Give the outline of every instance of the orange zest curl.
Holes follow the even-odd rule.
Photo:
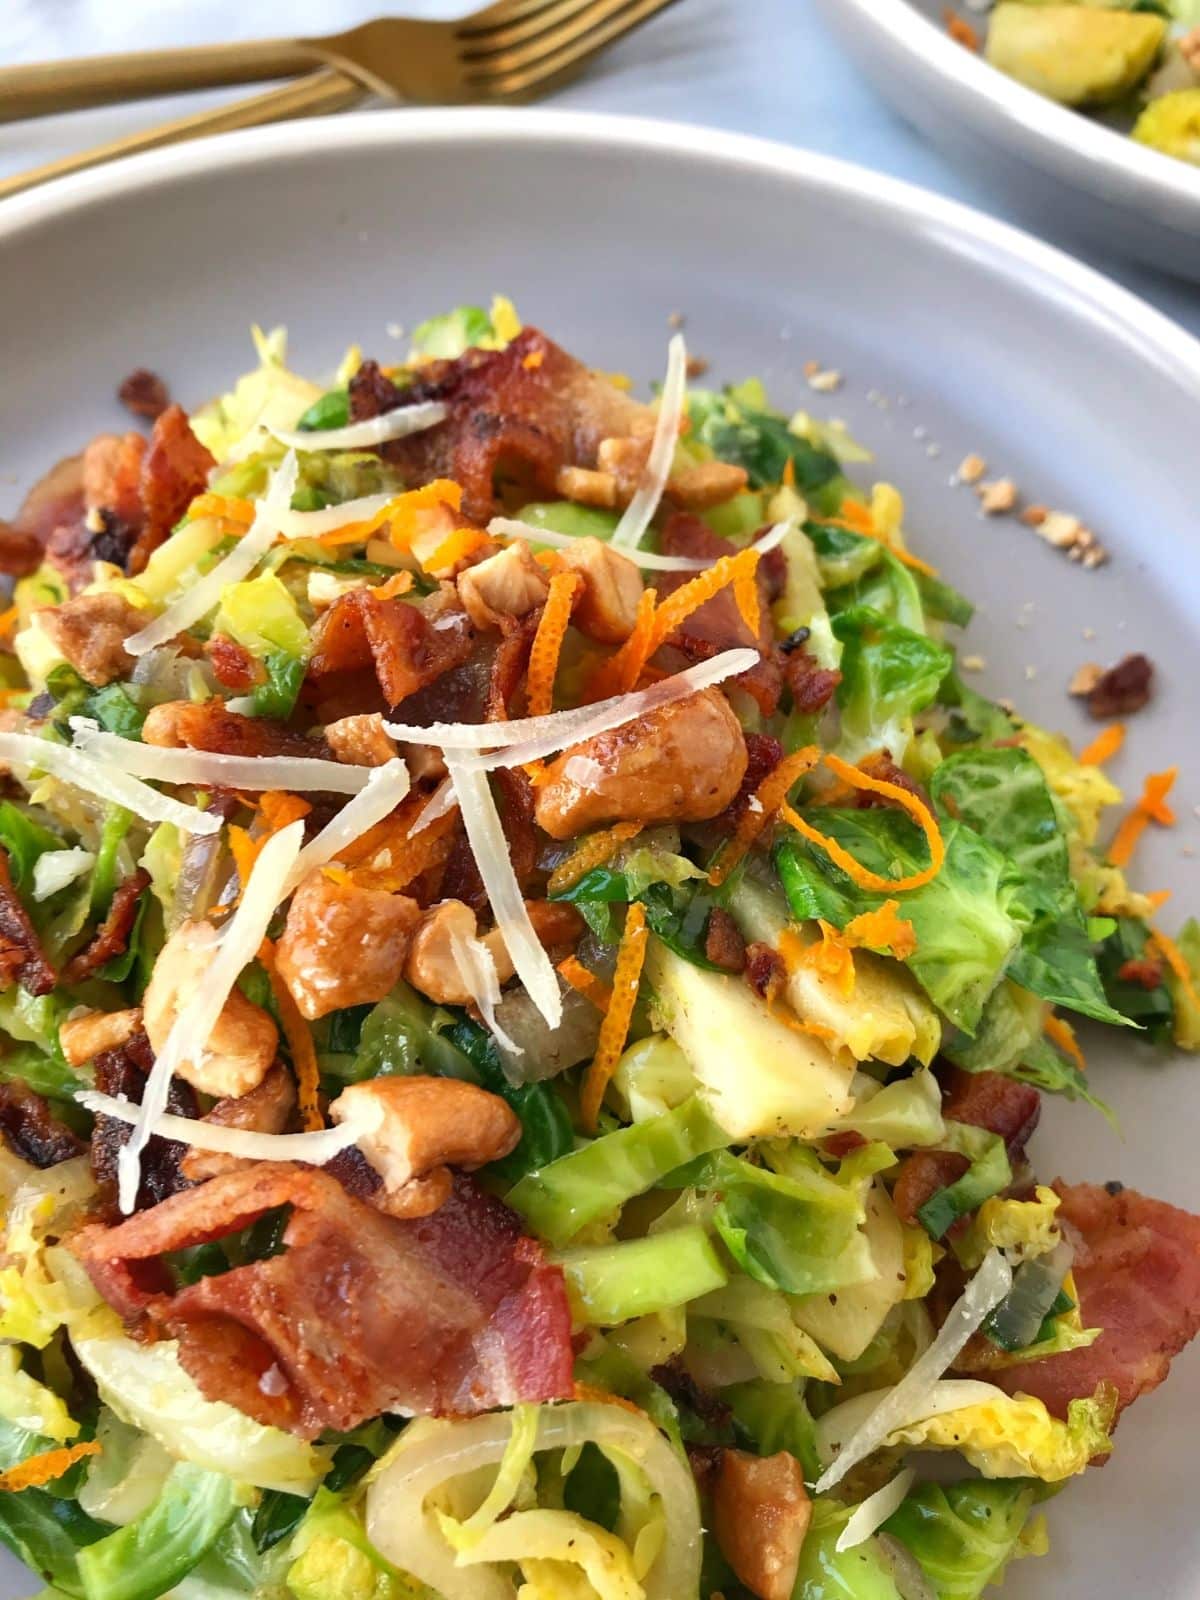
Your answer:
[[[223,495],[205,491],[194,498],[188,506],[187,515],[190,519],[211,518],[239,524],[246,528],[254,521],[256,510],[254,502],[248,499]]]
[[[553,689],[561,652],[576,596],[582,585],[582,579],[574,572],[565,571],[556,574],[551,578],[547,597],[531,648],[527,676],[528,715],[532,717],[549,714],[553,707]]]
[[[299,1107],[305,1131],[318,1131],[326,1125],[319,1101],[319,1069],[310,1027],[302,1015],[289,989],[279,976],[275,958],[275,948],[269,939],[263,939],[257,957],[267,973],[283,1032],[288,1045],[297,1081]]]
[[[1162,772],[1148,775],[1145,781],[1142,795],[1120,824],[1107,852],[1107,859],[1111,864],[1120,868],[1127,866],[1146,827],[1152,821],[1160,826],[1169,827],[1175,823],[1175,814],[1166,801],[1178,774],[1178,767],[1172,767]]]
[[[1047,1015],[1043,1025],[1043,1030],[1047,1038],[1078,1067],[1081,1072],[1086,1071],[1086,1061],[1073,1029],[1065,1020],[1051,1013]]]
[[[780,809],[780,816],[803,837],[820,847],[855,884],[863,890],[885,893],[902,892],[918,888],[936,878],[945,860],[945,845],[936,818],[920,798],[901,786],[870,775],[833,754],[825,754],[825,763],[835,775],[852,788],[871,792],[893,801],[919,825],[926,837],[931,857],[929,867],[906,877],[894,879],[880,875],[863,866],[835,840],[822,833],[785,803]]]
[[[1191,968],[1186,958],[1174,940],[1156,929],[1151,928],[1148,943],[1158,950],[1192,1006],[1200,1012],[1200,996],[1197,992]]]
[[[620,845],[629,841],[642,831],[644,825],[638,822],[620,822],[607,829],[590,835],[552,871],[547,882],[548,893],[553,896],[573,887],[588,871],[607,862],[616,852]]]
[[[811,744],[785,757],[759,784],[738,821],[734,833],[724,846],[709,873],[709,881],[713,886],[722,884],[755,843],[765,829],[774,819],[793,785],[821,759],[821,752],[817,746]]]
[[[881,545],[902,564],[928,577],[937,577],[937,569],[915,555],[897,542],[885,536],[876,526],[870,509],[860,501],[848,498],[842,503],[840,516],[823,519],[825,523],[873,540]]]
[[[12,630],[14,624],[19,618],[19,609],[15,604],[0,612],[0,637],[6,637]]]
[[[835,1030],[823,1024],[801,1018],[776,995],[772,994],[767,997],[768,1014],[776,1021],[793,1031],[827,1042],[836,1038]]]
[[[601,1012],[606,1012],[612,1004],[613,994],[611,987],[582,964],[573,954],[559,963],[556,970],[571,987],[588,1000]]]
[[[848,944],[877,951],[889,951],[896,960],[905,960],[917,950],[917,939],[912,923],[899,917],[899,901],[889,899],[876,910],[860,914],[849,921],[842,931],[842,937]]]
[[[1123,722],[1115,722],[1108,726],[1082,750],[1078,758],[1081,765],[1099,767],[1117,755],[1123,746],[1126,736],[1126,728]]]
[[[424,797],[417,796],[412,807],[403,807],[341,852],[342,857],[352,868],[353,881],[360,887],[396,891],[405,889],[426,870],[443,862],[449,855],[459,823],[458,810],[450,810],[410,836],[409,831],[426,803]]]
[[[596,669],[588,683],[587,696],[589,701],[598,701],[629,690],[636,684],[653,650],[657,601],[656,592],[647,586],[640,596],[633,628],[625,641],[616,652]]]
[[[260,802],[260,809],[264,820],[273,834],[294,821],[303,819],[311,813],[311,804],[295,794],[285,791],[263,791]]]
[[[581,1113],[584,1127],[593,1134],[596,1130],[600,1106],[625,1044],[638,990],[648,939],[648,932],[644,907],[636,901],[629,906],[624,930],[618,951],[612,986],[613,999],[602,1020],[596,1052],[586,1074],[581,1093]]]
[[[35,1455],[0,1473],[0,1492],[19,1492],[25,1489],[42,1486],[63,1476],[77,1460],[99,1454],[102,1447],[98,1441],[81,1441],[73,1446],[57,1448]]]
[[[482,530],[465,526],[456,529],[445,539],[422,562],[423,567],[433,574],[452,568],[456,563],[473,554],[488,542],[488,536]]]
[[[413,586],[413,578],[411,573],[407,571],[401,571],[368,590],[376,599],[385,600],[401,596],[409,592]]]

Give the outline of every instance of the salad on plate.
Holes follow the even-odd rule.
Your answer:
[[[289,370],[283,333],[257,334],[258,366],[189,416],[146,371],[121,387],[150,430],[101,435],[42,479],[0,534],[0,564],[15,580],[3,630],[0,730],[0,1534],[51,1600],[746,1600],[969,1600],[1047,1544],[1043,1502],[1109,1455],[1121,1411],[1157,1384],[1200,1325],[1200,1219],[1115,1183],[1047,1183],[1028,1151],[1044,1095],[1068,1098],[1080,1117],[1111,1115],[1084,1062],[1079,1023],[1190,1051],[1200,1046],[1200,925],[1169,934],[1127,871],[1144,828],[1171,821],[1168,772],[1129,807],[1104,771],[1112,728],[1085,751],[973,690],[953,645],[972,608],[910,545],[899,491],[854,481],[865,456],[841,426],[773,410],[759,383],[697,388],[678,332],[654,404],[575,358],[499,300],[425,322],[404,365],[383,366],[353,349],[326,385]],[[961,1470],[930,1475],[927,1452],[945,1452]]]

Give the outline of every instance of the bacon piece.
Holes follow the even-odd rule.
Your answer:
[[[954,1068],[943,1082],[943,1113],[946,1119],[981,1127],[1004,1138],[1010,1161],[1018,1161],[1039,1120],[1041,1105],[1038,1090],[992,1072],[971,1074]],[[918,1151],[906,1157],[899,1167],[892,1200],[899,1215],[904,1222],[917,1221],[917,1212],[935,1192],[958,1180],[970,1164],[964,1156],[942,1151]]]
[[[265,673],[262,666],[246,647],[225,634],[216,634],[205,644],[205,653],[211,662],[214,674],[220,683],[240,694],[247,692],[265,680]]]
[[[450,409],[448,419],[437,427],[384,446],[381,454],[398,468],[406,483],[416,485],[439,477],[452,478],[464,487],[463,510],[471,520],[482,523],[495,512],[495,481],[520,482],[527,498],[555,495],[557,473],[565,465],[594,466],[601,439],[627,434],[649,417],[648,411],[533,328],[526,328],[502,351],[469,350],[454,361],[435,361],[419,369],[415,381],[401,392],[389,384],[374,363],[364,363],[350,386],[351,414],[355,421],[420,401],[440,401]]]
[[[1154,990],[1162,986],[1165,974],[1163,963],[1152,957],[1130,958],[1121,965],[1117,972],[1117,977],[1122,981],[1134,984],[1150,991]]]
[[[1068,1185],[1059,1180],[1053,1186],[1063,1200],[1057,1216],[1077,1248],[1073,1268],[1083,1326],[1104,1329],[1095,1344],[988,1375],[1009,1393],[1019,1391],[1041,1398],[1052,1413],[1065,1418],[1070,1399],[1090,1397],[1101,1381],[1116,1386],[1119,1411],[1164,1381],[1172,1360],[1200,1330],[1200,1217],[1117,1185]]]
[[[198,703],[178,701],[159,706],[150,715],[156,719],[148,738],[144,727],[143,736],[147,742],[231,755],[308,757],[333,760],[323,739],[311,739],[268,718],[249,717],[230,710],[220,701],[214,699]]]
[[[923,788],[892,760],[890,753],[886,749],[861,762],[861,770],[870,776],[892,784],[917,797],[927,808],[930,804],[929,797]],[[855,791],[851,804],[856,809],[895,806],[895,801],[872,791],[860,789]]]
[[[793,707],[799,714],[812,715],[824,709],[832,698],[842,678],[840,670],[822,668],[813,656],[802,647],[784,653],[783,676],[792,697]]]
[[[41,562],[43,551],[42,544],[32,532],[20,529],[6,521],[0,520],[0,572],[13,577],[24,576],[34,571]]]
[[[738,608],[732,587],[727,586],[687,617],[667,641],[692,661],[706,660],[730,648],[751,646],[759,650],[763,660],[733,682],[751,695],[765,716],[777,710],[784,678],[775,657],[769,607],[772,587],[760,561],[757,577],[761,614],[758,636],[752,635]],[[686,513],[674,513],[666,523],[661,542],[664,554],[716,560],[736,553],[735,545],[714,533],[701,519]],[[657,574],[655,588],[662,599],[695,577],[690,573]]]
[[[46,957],[33,924],[12,883],[8,852],[0,845],[0,990],[7,990],[18,982],[31,996],[42,996],[56,986],[56,976]]]
[[[689,1410],[711,1428],[718,1431],[729,1427],[733,1420],[730,1407],[715,1394],[698,1383],[680,1357],[676,1354],[667,1361],[650,1369],[649,1376],[671,1399],[680,1408]]]
[[[748,731],[744,736],[747,758],[747,767],[738,791],[731,803],[718,817],[714,818],[710,826],[723,832],[733,833],[747,808],[750,799],[762,782],[783,758],[784,752],[781,742],[772,736]]]
[[[49,536],[45,552],[46,560],[60,571],[73,595],[93,580],[93,562],[103,561],[124,569],[138,531],[106,507],[89,510],[86,520],[58,526]]]
[[[289,1129],[297,1103],[296,1086],[291,1074],[283,1064],[277,1061],[257,1087],[241,1097],[220,1099],[202,1120],[215,1125],[271,1134],[281,1134]],[[252,1162],[227,1154],[190,1148],[180,1162],[182,1175],[195,1183],[232,1171],[252,1166]]]
[[[102,1093],[140,1103],[146,1078],[154,1063],[154,1054],[145,1033],[137,1033],[121,1046],[95,1056],[95,1087]],[[181,1165],[188,1147],[155,1135],[150,1138],[141,1159],[141,1178],[135,1207],[140,1211],[188,1187]],[[117,1216],[117,1157],[133,1130],[126,1124],[102,1115],[97,1117],[91,1145],[91,1161],[104,1215]],[[168,1111],[188,1118],[198,1115],[197,1099],[189,1085],[173,1078],[167,1102]]]
[[[46,1100],[19,1080],[0,1083],[0,1132],[11,1149],[22,1159],[43,1170],[80,1154],[85,1147],[74,1133],[54,1116]]]
[[[1136,653],[1127,656],[1102,674],[1087,694],[1087,707],[1091,716],[1099,720],[1117,716],[1128,716],[1144,708],[1152,696],[1154,672],[1153,662],[1144,654]]]
[[[141,468],[139,484],[140,506],[144,519],[140,534],[129,555],[128,570],[132,576],[141,572],[153,551],[163,542],[186,511],[192,499],[205,489],[209,473],[216,464],[214,457],[193,433],[187,416],[182,407],[176,404],[168,407],[156,420]]]
[[[311,1439],[325,1428],[348,1429],[384,1411],[461,1415],[521,1402],[565,1398],[573,1391],[570,1320],[561,1269],[548,1265],[511,1210],[460,1175],[447,1202],[428,1217],[400,1220],[385,1215],[351,1196],[327,1171],[262,1163],[219,1177],[113,1229],[86,1229],[75,1244],[97,1288],[111,1303],[180,1340],[181,1361],[207,1396],[234,1404],[253,1418]],[[138,1266],[165,1253],[236,1232],[282,1204],[292,1206],[283,1253],[200,1281],[170,1297],[139,1283]]]
[[[764,1000],[771,1001],[786,979],[786,968],[780,955],[768,943],[758,941],[750,943],[746,951],[745,978],[750,987]]]
[[[732,916],[720,907],[714,907],[710,913],[706,932],[705,949],[706,958],[715,965],[734,973],[740,973],[745,969],[747,958],[746,943]]]
[[[91,975],[113,958],[124,953],[137,916],[141,897],[150,884],[149,872],[139,868],[123,881],[116,890],[105,918],[89,942],[69,962],[63,973],[63,982],[78,983]]]
[[[363,588],[345,593],[317,620],[308,677],[317,679],[373,667],[388,705],[394,707],[465,661],[471,652],[474,631],[452,592],[440,593],[414,604],[399,598],[383,599]]]
[[[131,432],[121,436],[106,434],[99,435],[88,444],[82,457],[82,482],[85,508],[89,511],[101,511],[109,513],[127,527],[138,528],[142,521],[143,509],[139,486],[146,450],[146,440],[139,434]]]
[[[146,368],[136,368],[120,384],[117,392],[118,398],[133,414],[154,421],[162,415],[170,403],[167,388],[161,377]]]
[[[18,534],[31,536],[43,550],[56,527],[82,524],[85,511],[83,469],[83,455],[77,455],[60,460],[30,489],[12,522],[12,527]]]

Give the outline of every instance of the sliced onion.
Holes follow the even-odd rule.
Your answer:
[[[569,548],[589,536],[564,534],[514,519],[498,517],[490,521],[487,532],[492,536],[525,539],[555,548]],[[699,558],[665,555],[639,549],[620,552],[642,569],[671,572],[698,572],[710,569],[720,557]],[[775,525],[747,547],[764,554],[778,547],[793,524],[789,520]]]
[[[513,868],[506,838],[485,771],[447,756],[446,763],[458,800],[465,830],[500,934],[516,972],[548,1025],[554,1029],[561,1023],[562,1007],[558,976],[533,927]]]
[[[213,959],[204,972],[189,1003],[179,1013],[145,1083],[139,1116],[118,1160],[118,1197],[121,1210],[126,1214],[133,1212],[140,1180],[140,1155],[164,1115],[171,1081],[180,1063],[204,1050],[240,973],[255,957],[282,896],[284,885],[303,842],[303,822],[295,821],[271,836],[258,854],[236,910],[219,936],[213,934]]]
[[[302,1133],[272,1134],[164,1113],[155,1122],[154,1134],[191,1147],[245,1159],[267,1161],[297,1161],[321,1166],[355,1142],[360,1131],[355,1124]],[[130,1125],[137,1125],[141,1109],[127,1100],[90,1090],[83,1090],[76,1093],[75,1100],[93,1115],[103,1115]]]
[[[843,1440],[834,1458],[816,1484],[816,1493],[824,1493],[836,1485],[851,1469],[878,1449],[890,1434],[918,1415],[929,1393],[992,1310],[1012,1288],[1012,1270],[1000,1249],[992,1249],[949,1313],[935,1340],[898,1383],[885,1392],[860,1425]],[[821,1419],[817,1437],[827,1441],[836,1436],[836,1408]]]
[[[501,1064],[510,1082],[518,1084],[545,1080],[591,1058],[597,1047],[601,1015],[593,1003],[560,980],[563,1011],[562,1020],[557,1028],[549,1028],[527,993],[517,986],[504,994],[497,1009],[497,1020],[517,1049],[511,1054],[502,1044],[500,1050]]]
[[[1026,1261],[1017,1268],[1011,1291],[996,1309],[989,1333],[1005,1350],[1020,1350],[1033,1343],[1060,1290],[1074,1259],[1074,1247],[1064,1238],[1045,1255]]]
[[[866,1541],[881,1527],[903,1502],[916,1477],[914,1469],[906,1468],[900,1472],[884,1486],[859,1504],[837,1538],[835,1549],[839,1554]]]
[[[395,740],[435,745],[446,751],[495,750],[495,754],[482,757],[480,764],[488,769],[523,764],[615,728],[641,716],[752,669],[761,659],[757,650],[743,647],[729,650],[642,689],[584,706],[540,716],[501,723],[434,723],[424,727],[387,722],[384,727]]]
[[[76,749],[28,734],[0,732],[0,759],[18,767],[43,771],[94,797],[119,805],[145,820],[156,823],[169,822],[188,834],[211,834],[219,832],[222,825],[221,817],[161,794],[127,773]]]
[[[179,748],[152,746],[102,731],[86,718],[70,718],[76,751],[103,759],[105,770],[178,785],[185,784],[206,788],[223,787],[257,790],[305,790],[354,795],[366,788],[377,768],[347,764],[317,756],[241,756]]]
[[[379,768],[367,769],[369,775],[364,786],[349,802],[300,852],[286,880],[281,898],[292,892],[312,870],[337,858],[342,851],[388,816],[410,791],[410,777],[405,761],[394,757]]]
[[[460,978],[483,1018],[486,1026],[502,1049],[517,1056],[522,1054],[522,1048],[505,1031],[497,1019],[496,1011],[501,999],[501,990],[494,958],[485,944],[476,937],[466,936],[452,926],[450,930],[450,942],[453,961]]]
[[[639,486],[614,531],[611,542],[616,547],[637,548],[654,516],[669,478],[686,403],[687,357],[686,344],[681,332],[672,337],[668,347],[668,361],[651,448]]]
[[[290,450],[272,476],[265,492],[257,503],[253,522],[232,550],[208,572],[187,587],[157,618],[125,640],[125,648],[132,656],[141,656],[184,632],[218,605],[225,588],[246,578],[266,553],[276,538],[278,517],[289,510],[298,475],[298,465],[294,453]]]
[[[278,441],[291,449],[306,451],[367,449],[429,429],[444,421],[449,414],[446,406],[439,402],[422,402],[413,405],[397,408],[375,417],[339,428],[323,430],[282,430],[267,425],[267,431]]]
[[[499,1568],[459,1567],[453,1550],[424,1506],[431,1495],[453,1480],[500,1462],[511,1437],[511,1418],[504,1411],[467,1420],[414,1425],[368,1487],[366,1503],[367,1537],[388,1561],[436,1591],[445,1600],[516,1600],[514,1580]],[[648,1419],[615,1404],[586,1401],[539,1407],[535,1451],[573,1449],[589,1441],[630,1459],[644,1471],[661,1503],[666,1526],[664,1544],[642,1581],[646,1600],[684,1600],[699,1593],[702,1531],[695,1485],[689,1469]]]

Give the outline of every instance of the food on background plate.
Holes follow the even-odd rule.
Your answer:
[[[863,453],[840,427],[773,411],[759,383],[688,392],[686,346],[676,334],[656,405],[578,361],[499,301],[422,324],[407,364],[385,369],[354,350],[324,388],[288,369],[282,333],[258,336],[258,368],[189,417],[146,372],[122,391],[151,434],[102,435],[36,486],[0,539],[0,559],[16,580],[6,635],[0,817],[0,1172],[6,1227],[0,1278],[0,1537],[60,1594],[107,1600],[246,1594],[313,1600],[639,1600],[970,1597],[1047,1543],[1039,1502],[1109,1453],[1120,1411],[1157,1384],[1200,1324],[1200,1220],[1114,1183],[1039,1182],[1026,1149],[1046,1093],[1107,1116],[1073,1030],[1079,1019],[1190,1050],[1200,1047],[1199,926],[1170,939],[1125,871],[1147,826],[1169,824],[1172,773],[1155,774],[1111,835],[1101,820],[1123,797],[1102,769],[1113,735],[1083,752],[966,685],[950,639],[972,606],[908,545],[900,493],[846,476]],[[980,1475],[949,1484],[922,1481],[903,1458],[914,1448],[954,1451]]]
[[[1135,140],[1177,158],[1200,165],[1200,7],[1195,0],[993,0],[968,5],[966,16],[948,7],[947,22],[953,37],[983,52],[991,64],[1037,92],[1067,106],[1104,111],[1130,129]]]

